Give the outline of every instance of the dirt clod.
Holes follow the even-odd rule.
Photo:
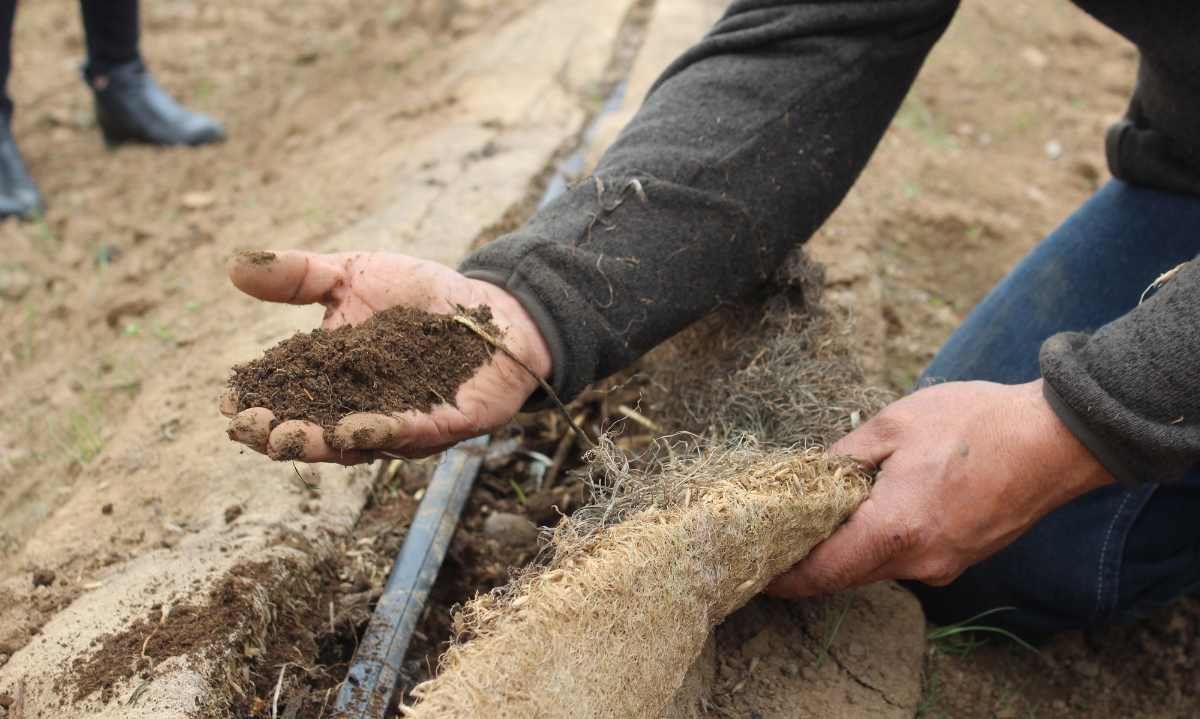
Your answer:
[[[223,649],[238,646],[249,637],[249,625],[258,612],[253,605],[255,600],[251,589],[264,582],[272,570],[270,563],[240,565],[236,568],[202,600],[196,603],[183,603],[165,608],[160,603],[150,607],[147,613],[124,630],[100,638],[97,649],[90,655],[76,658],[72,665],[72,700],[78,702],[97,691],[104,704],[112,699],[115,685],[151,668],[169,657],[215,652],[214,657]]]
[[[114,507],[112,503],[105,503],[101,508],[101,513],[104,515],[112,515]]]
[[[532,546],[537,542],[538,529],[535,524],[523,516],[505,512],[496,512],[487,517],[483,525],[483,534],[489,538],[508,546]]]
[[[224,510],[224,520],[226,524],[230,524],[237,520],[243,514],[243,508],[239,505],[231,505]]]
[[[50,586],[54,583],[56,576],[55,571],[44,569],[37,569],[33,571],[32,580],[34,587]]]
[[[405,307],[394,307],[378,313],[362,324],[298,334],[269,349],[262,358],[235,367],[230,382],[238,397],[238,410],[262,406],[272,411],[278,421],[302,419],[330,428],[345,415],[357,412],[397,413],[409,410],[427,411],[438,404],[453,404],[458,389],[493,354],[490,346],[452,318]],[[490,308],[478,307],[465,313],[494,337],[500,334],[491,321]],[[303,441],[275,448],[279,458],[297,458]]]

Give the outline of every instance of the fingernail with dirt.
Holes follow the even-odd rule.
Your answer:
[[[265,266],[274,263],[277,258],[276,253],[268,251],[240,251],[234,255],[234,261],[240,264],[247,264],[257,266]]]

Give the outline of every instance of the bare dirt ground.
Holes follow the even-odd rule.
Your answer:
[[[526,214],[555,158],[571,147],[619,72],[631,72],[631,101],[604,123],[592,147],[593,158],[656,74],[720,10],[721,0],[579,3],[568,0],[359,0],[336,4],[272,0],[251,4],[147,3],[144,22],[146,55],[162,82],[182,99],[228,123],[228,143],[198,150],[104,149],[76,68],[83,49],[74,2],[49,0],[20,8],[14,64],[15,134],[51,206],[44,221],[0,225],[0,380],[0,699],[23,696],[24,716],[271,716],[253,687],[276,680],[263,656],[303,645],[332,669],[308,679],[315,695],[297,715],[316,716],[317,696],[335,684],[420,491],[420,468],[351,471],[328,466],[276,465],[229,445],[214,403],[231,367],[319,318],[319,310],[264,307],[236,295],[224,278],[223,261],[238,248],[394,249],[453,263],[473,243]],[[1124,107],[1136,64],[1132,48],[1064,1],[999,3],[966,2],[860,183],[812,245],[828,266],[833,300],[853,308],[863,337],[864,360],[880,381],[902,391],[970,308],[1013,263],[1105,179],[1103,129]],[[927,651],[919,713],[928,716],[1190,716],[1200,703],[1192,696],[1200,668],[1200,605],[1190,601],[1132,627],[1060,638],[1037,655],[997,642],[978,648],[933,641]],[[148,638],[128,675],[83,695],[73,668],[96,653],[92,642],[146,621],[146,633],[206,604],[217,589],[245,579],[247,565],[256,569],[234,626],[211,627],[219,655],[157,657]],[[509,567],[533,556],[528,544],[505,545],[467,533],[457,539],[427,627],[445,627],[446,607],[503,580]],[[551,503],[564,507],[583,498],[568,484],[534,510],[507,481],[521,467],[497,467],[468,508],[467,529],[480,529],[488,511],[516,510],[552,523]],[[717,685],[730,716],[741,716],[733,688],[760,651],[748,638],[727,632]],[[330,634],[294,639],[270,632],[270,618],[325,611],[336,603]],[[562,433],[537,425],[538,451],[553,452]],[[432,657],[440,637],[419,635],[415,655]],[[771,660],[782,676],[814,681],[791,663]],[[863,646],[846,628],[847,657]]]

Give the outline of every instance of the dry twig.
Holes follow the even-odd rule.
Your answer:
[[[503,353],[515,362],[539,383],[541,387],[555,404],[562,415],[574,431],[583,439],[590,449],[597,446],[596,441],[574,422],[564,404],[559,398],[553,388],[503,343],[489,334],[470,318],[462,314],[453,315],[453,320],[469,329],[496,349]]]

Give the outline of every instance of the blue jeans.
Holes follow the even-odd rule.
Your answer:
[[[1062,631],[1129,621],[1200,587],[1200,474],[1197,470],[1181,482],[1159,486],[1151,475],[1139,487],[1112,486],[1092,491],[1049,514],[1009,547],[966,571],[959,579],[942,589],[909,582],[932,622],[952,623],[996,607],[1011,606],[1017,609],[990,615],[985,621],[1035,640]],[[1062,331],[1092,331],[1133,309],[1143,292],[1160,274],[1200,254],[1200,198],[1146,189],[1112,180],[1024,258],[978,305],[932,360],[921,381],[985,380],[1003,383],[1023,383],[1039,378],[1038,351],[1045,338]]]

